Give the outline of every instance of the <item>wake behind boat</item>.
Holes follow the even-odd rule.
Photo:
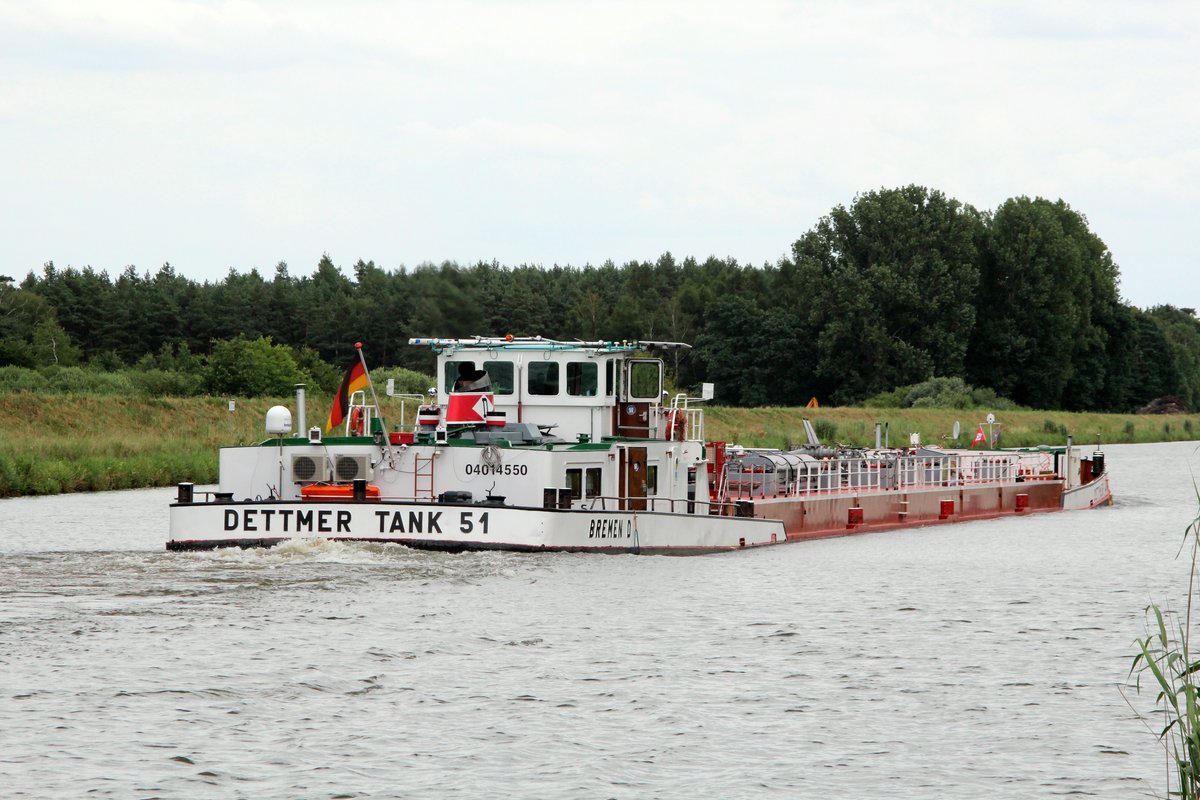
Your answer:
[[[1112,498],[1103,452],[1084,457],[1073,446],[1007,450],[953,450],[920,446],[862,449],[826,447],[807,424],[808,443],[794,450],[753,449],[705,439],[702,402],[712,396],[665,395],[663,360],[651,354],[689,346],[670,342],[560,342],[543,338],[479,337],[463,339],[412,339],[409,343],[435,350],[439,380],[410,429],[389,431],[361,357],[344,381],[330,418],[342,435],[326,436],[318,426],[306,430],[302,392],[297,395],[298,436],[293,436],[290,410],[278,405],[267,414],[268,440],[256,445],[221,448],[219,489],[204,493],[183,482],[171,508],[169,550],[270,546],[291,538],[316,537],[348,541],[389,542],[423,549],[695,554],[913,526],[1106,505]]]

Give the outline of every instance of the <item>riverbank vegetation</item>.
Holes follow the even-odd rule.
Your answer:
[[[420,393],[432,385],[432,349],[407,345],[409,337],[513,333],[561,339],[683,341],[695,348],[671,350],[665,360],[669,384],[694,394],[704,381],[716,385],[708,437],[782,448],[805,442],[801,418],[808,413],[824,442],[872,446],[875,421],[888,422],[887,441],[904,445],[915,432],[927,443],[950,444],[954,421],[960,422],[959,444],[967,444],[988,412],[1000,416],[1000,445],[1107,443],[1194,439],[1200,407],[1200,322],[1192,309],[1163,305],[1141,310],[1121,301],[1118,264],[1083,216],[1061,200],[1017,197],[982,211],[933,189],[907,186],[867,192],[816,221],[775,264],[748,265],[731,258],[673,258],[570,267],[434,264],[388,269],[360,258],[346,273],[324,254],[311,276],[294,276],[283,262],[270,275],[232,270],[221,282],[196,283],[166,264],[153,273],[130,266],[114,278],[106,271],[48,263],[20,278],[0,277],[0,496],[212,480],[218,444],[255,439],[270,400],[241,401],[234,415],[226,410],[227,397],[290,398],[295,383],[309,386],[310,422],[317,423],[360,343],[378,388],[391,377],[398,392]]]
[[[1200,514],[1187,527],[1179,555],[1186,555],[1190,562],[1189,579],[1183,612],[1153,602],[1146,610],[1147,620],[1146,635],[1136,640],[1137,649],[1130,668],[1129,682],[1136,696],[1154,696],[1154,714],[1145,714],[1125,695],[1135,713],[1158,739],[1165,755],[1167,796],[1195,800],[1200,799],[1200,664],[1191,641],[1193,603],[1200,586]]]
[[[17,390],[0,392],[0,497],[171,485],[186,480],[201,484],[217,481],[217,449],[224,445],[258,442],[267,438],[262,426],[267,408],[278,403],[294,407],[294,397],[235,399],[232,412],[227,398],[202,397],[192,398]],[[716,406],[707,409],[707,437],[756,446],[783,448],[804,443],[803,418],[810,418],[824,442],[870,447],[874,442],[874,422],[886,422],[891,445],[905,445],[914,431],[927,443],[949,445],[954,421],[960,421],[962,446],[968,445],[985,412],[950,409],[791,408],[773,407],[750,409]],[[1068,433],[1081,445],[1164,441],[1199,438],[1200,415],[1153,416],[1011,410],[999,413],[1002,446],[1064,443]],[[307,402],[308,425],[322,425],[328,413],[331,396],[311,394]],[[380,399],[393,423],[398,413],[397,401]]]
[[[580,267],[440,263],[388,269],[361,258],[345,271],[325,254],[310,277],[293,275],[287,264],[277,263],[272,274],[231,270],[222,282],[196,283],[166,264],[152,273],[129,267],[115,277],[87,266],[30,265],[26,276],[0,276],[0,366],[84,366],[99,372],[138,371],[134,382],[173,396],[282,391],[282,384],[302,381],[329,391],[362,341],[369,366],[432,372],[431,349],[406,345],[413,336],[541,335],[553,338],[673,340],[695,344],[692,351],[673,351],[666,366],[675,386],[714,382],[719,403],[734,406],[800,406],[814,396],[824,405],[860,405],[875,395],[933,379],[957,379],[1023,407],[1128,413],[1168,395],[1185,409],[1200,410],[1200,323],[1193,310],[1163,305],[1141,310],[1122,302],[1115,259],[1083,215],[1061,200],[1015,197],[985,211],[923,186],[868,191],[816,221],[774,264],[742,265],[735,258],[677,259],[668,253],[654,260]]]
[[[892,447],[908,445],[911,433],[919,434],[921,443],[950,447],[969,447],[980,425],[986,433],[997,433],[1000,447],[1018,447],[1065,444],[1069,434],[1076,445],[1143,443],[1200,439],[1200,415],[1150,415],[1020,410],[1009,410],[995,414],[998,425],[988,428],[985,409],[962,410],[938,408],[915,408],[899,409],[838,407],[813,409],[712,407],[706,412],[706,436],[711,439],[727,439],[747,446],[780,448],[801,447],[806,441],[802,419],[809,418],[822,442],[859,447],[874,447],[876,422],[886,426],[885,433]],[[960,434],[956,441],[952,435],[955,422],[959,422]]]

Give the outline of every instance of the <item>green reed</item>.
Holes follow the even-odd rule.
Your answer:
[[[1156,718],[1164,722],[1160,730],[1146,715],[1138,714],[1158,738],[1166,759],[1168,796],[1196,800],[1200,800],[1200,684],[1197,677],[1200,673],[1200,660],[1194,660],[1190,647],[1192,603],[1196,591],[1198,558],[1200,554],[1200,514],[1187,527],[1180,552],[1189,551],[1190,563],[1187,599],[1183,617],[1156,604],[1148,606],[1147,636],[1136,640],[1137,649],[1130,671],[1134,689],[1140,695],[1145,691],[1155,693]],[[1200,487],[1196,498],[1200,504]]]

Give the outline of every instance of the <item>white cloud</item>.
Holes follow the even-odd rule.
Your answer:
[[[0,146],[22,157],[0,162],[0,181],[23,199],[4,201],[0,232],[18,271],[46,260],[103,266],[175,264],[186,274],[219,279],[227,267],[269,266],[283,258],[303,272],[325,251],[391,265],[443,259],[578,263],[717,253],[756,263],[774,260],[822,214],[862,191],[916,181],[986,209],[1017,193],[1062,197],[1086,214],[1127,271],[1127,293],[1160,269],[1178,269],[1192,257],[1175,217],[1137,215],[1142,207],[1191,208],[1196,201],[1200,8],[1194,4],[877,2],[453,3],[193,2],[0,2]],[[75,221],[69,229],[44,222],[47,210]]]

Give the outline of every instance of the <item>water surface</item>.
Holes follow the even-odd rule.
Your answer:
[[[702,557],[422,553],[391,546],[297,542],[268,551],[164,552],[170,489],[0,501],[0,785],[6,798],[676,797],[1147,797],[1164,794],[1162,757],[1120,694],[1148,601],[1182,599],[1187,566],[1174,558],[1197,503],[1190,470],[1200,465],[1195,444],[1106,447],[1118,503],[1114,508],[902,531]]]

